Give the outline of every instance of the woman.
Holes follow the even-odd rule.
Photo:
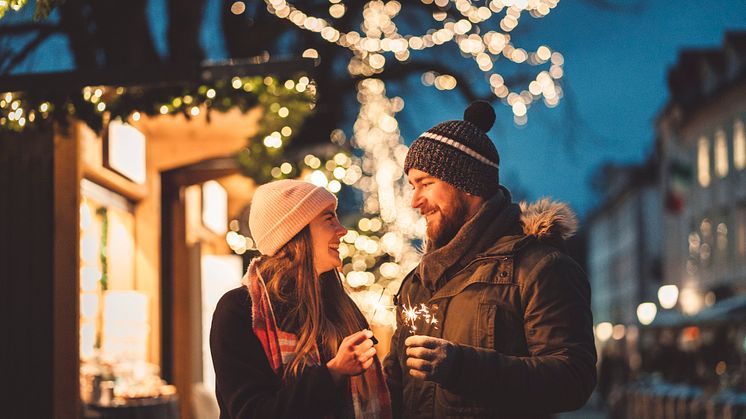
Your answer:
[[[388,394],[366,320],[344,290],[336,269],[342,265],[338,251],[341,237],[348,231],[339,223],[335,212],[337,201],[331,193],[310,183],[292,180],[280,180],[260,186],[253,197],[249,225],[261,257],[252,261],[240,287],[225,294],[218,304],[213,317],[210,342],[216,374],[216,393],[222,418],[387,418],[391,416]]]

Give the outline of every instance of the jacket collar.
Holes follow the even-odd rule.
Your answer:
[[[483,205],[480,209],[459,231],[447,245],[425,254],[415,272],[415,276],[425,285],[434,291],[442,287],[448,275],[456,272],[478,257],[491,257],[511,255],[527,241],[539,240],[559,246],[576,232],[578,223],[575,215],[566,204],[552,201],[546,198],[532,204],[523,202],[519,205],[512,202],[510,192],[501,185],[499,191]]]
[[[509,191],[501,186],[497,193],[483,204],[477,213],[463,226],[449,243],[442,247],[427,253],[423,256],[418,269],[418,273],[423,283],[433,290],[442,286],[441,281],[447,271],[457,270],[464,266],[479,253],[495,243],[495,239],[499,238],[511,233],[519,233],[521,229],[515,230],[518,225],[520,211],[518,205],[512,203]]]

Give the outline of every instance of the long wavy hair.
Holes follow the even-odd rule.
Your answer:
[[[271,303],[289,307],[288,317],[297,321],[299,327],[295,358],[284,369],[283,378],[298,377],[306,367],[316,364],[318,360],[328,360],[335,356],[341,341],[347,336],[367,327],[368,323],[356,305],[345,291],[339,273],[335,270],[319,275],[315,274],[310,229],[306,226],[273,256],[261,256],[257,262],[257,268],[264,278]]]

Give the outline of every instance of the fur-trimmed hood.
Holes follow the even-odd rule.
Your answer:
[[[524,245],[536,240],[562,248],[564,240],[571,238],[578,228],[577,218],[566,204],[552,201],[546,198],[531,204],[521,203],[520,205],[512,202],[509,191],[501,187],[497,194],[486,202],[475,216],[467,222],[447,245],[424,254],[419,266],[420,276],[436,283],[440,280],[448,269],[463,267],[477,257],[491,255],[509,255]]]
[[[520,202],[521,216],[521,220],[523,227],[523,232],[528,236],[533,236],[539,239],[557,239],[566,240],[572,237],[577,232],[578,226],[578,221],[575,213],[571,210],[567,204],[551,200],[546,197],[534,203]]]

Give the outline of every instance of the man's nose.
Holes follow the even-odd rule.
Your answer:
[[[419,208],[422,204],[422,196],[419,192],[418,190],[415,190],[412,197],[411,206],[413,208]]]

